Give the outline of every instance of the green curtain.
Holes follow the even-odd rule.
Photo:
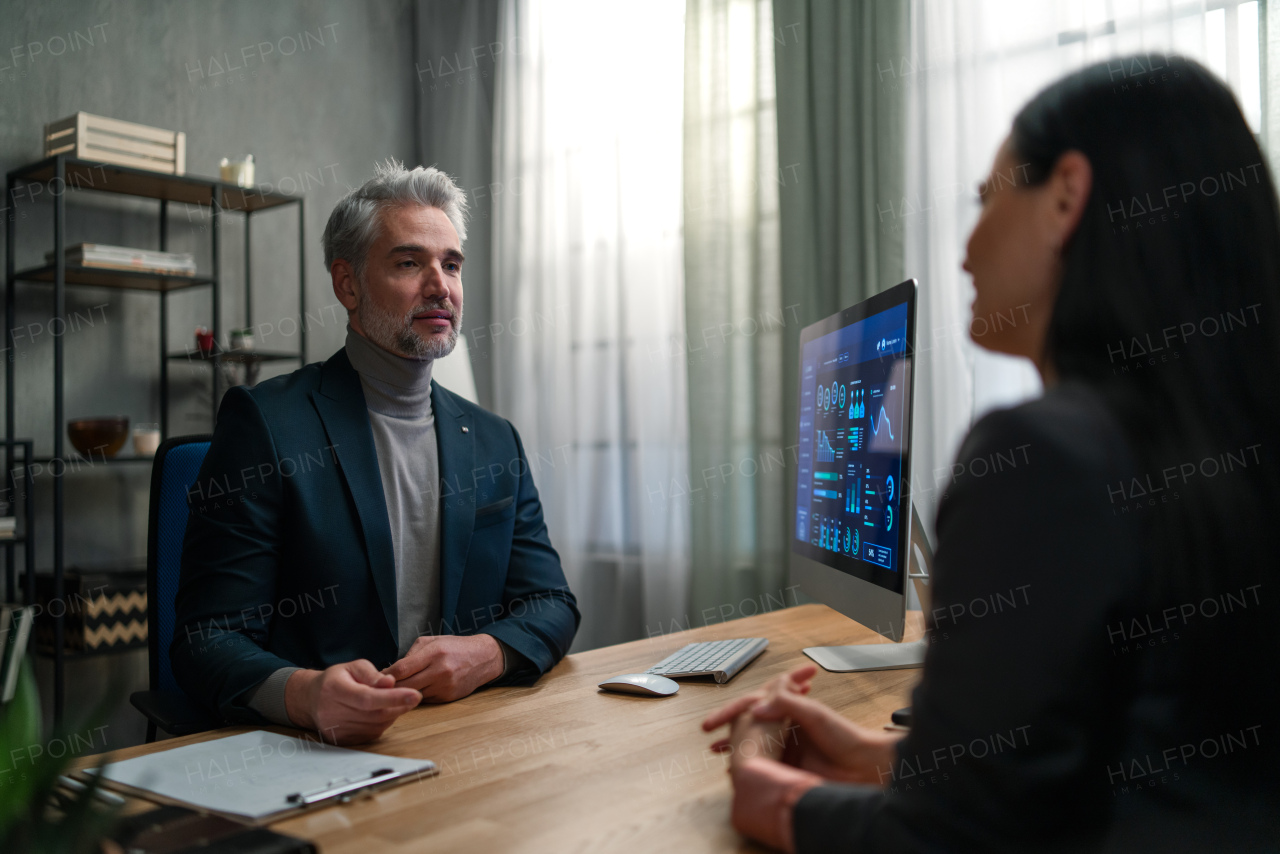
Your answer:
[[[799,181],[784,187],[781,193],[783,264],[793,274],[785,280],[786,297],[800,301],[805,322],[813,321],[898,282],[902,269],[901,232],[881,229],[878,212],[899,204],[904,195],[905,91],[911,70],[907,58],[907,2],[895,0],[774,0],[774,19],[789,40],[792,30],[799,37],[776,48],[779,159],[798,163]]]
[[[901,205],[905,196],[906,88],[920,79],[908,61],[908,3],[904,0],[773,0],[775,22],[786,32],[791,25],[798,37],[776,49],[779,160],[797,163],[798,181],[782,188],[780,200],[784,301],[798,305],[799,322],[786,328],[783,400],[789,445],[796,443],[797,355],[800,329],[903,280],[902,231],[882,222],[882,212]]]
[[[783,335],[788,319],[781,296],[778,213],[779,183],[787,178],[777,158],[771,0],[687,0],[686,11],[684,135],[684,251],[686,339],[681,351],[687,363],[690,433],[688,492],[678,498],[689,503],[691,531],[691,618],[694,625],[742,616],[751,609],[746,601],[770,591],[774,608],[786,585],[780,507],[784,486],[784,427],[780,408]]]
[[[860,0],[688,0],[686,16],[685,83],[685,266],[686,340],[679,354],[688,361],[691,475],[674,499],[689,502],[692,531],[691,621],[698,625],[797,602],[788,580],[790,490],[794,487],[797,348],[800,328],[902,280],[901,234],[881,228],[877,211],[901,203],[904,193],[905,108],[901,74],[907,53],[907,3]]]

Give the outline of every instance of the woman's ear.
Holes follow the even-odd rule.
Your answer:
[[[1078,150],[1069,150],[1059,157],[1047,182],[1048,200],[1051,206],[1050,217],[1055,246],[1061,249],[1075,232],[1089,199],[1092,188],[1092,167],[1086,156]]]

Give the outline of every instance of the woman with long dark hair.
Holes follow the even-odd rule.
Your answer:
[[[1280,438],[1280,208],[1268,166],[1229,89],[1195,61],[1152,54],[1099,63],[1050,85],[1021,110],[995,160],[964,263],[975,284],[974,316],[1018,318],[974,340],[985,348],[1032,359],[1045,381],[1043,398],[984,417],[968,435],[938,514],[932,614],[927,661],[913,697],[913,727],[905,738],[858,727],[807,695],[815,668],[805,667],[710,716],[706,730],[732,723],[738,732],[785,722],[796,729],[780,761],[738,751],[731,761],[734,826],[751,837],[787,851],[1280,851],[1279,668],[1275,538],[1280,506],[1276,445]],[[1027,463],[979,478],[964,476],[973,461],[1025,447]],[[968,608],[1020,590],[1015,609]]]

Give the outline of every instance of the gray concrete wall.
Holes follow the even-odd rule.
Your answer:
[[[307,300],[312,318],[307,360],[321,360],[341,346],[345,324],[323,267],[319,238],[329,211],[343,192],[368,177],[376,160],[390,156],[416,163],[414,7],[410,0],[304,0],[197,2],[0,0],[0,167],[6,171],[40,158],[42,125],[80,110],[187,133],[187,172],[216,176],[219,158],[254,154],[258,181],[306,195]],[[66,417],[122,413],[135,423],[159,421],[159,300],[152,294],[88,288],[68,289],[67,311],[83,318],[66,330]],[[66,476],[66,564],[97,567],[145,562],[148,464],[96,466]],[[38,454],[52,449],[52,289],[24,283],[17,290],[18,315],[14,340],[18,435],[36,438]],[[276,325],[297,315],[297,215],[288,209],[254,215],[254,322]],[[67,240],[158,248],[157,202],[75,191],[68,206]],[[125,691],[144,686],[146,667],[143,654],[115,661],[73,663],[68,670],[68,710],[84,709],[114,679]],[[171,371],[171,434],[206,432],[211,428],[208,366],[176,364]],[[20,196],[3,213],[16,219],[18,235],[13,251],[19,268],[37,264],[53,244],[49,199]],[[222,228],[223,330],[243,323],[243,218],[228,213]],[[210,269],[209,222],[205,211],[171,207],[170,250],[195,252],[202,270]],[[195,288],[170,298],[169,336],[173,350],[186,346],[196,325],[210,322],[209,289]],[[46,535],[35,549],[39,569],[51,567],[51,477],[39,479],[37,523]],[[126,708],[112,717],[105,747],[141,740],[141,717]],[[262,348],[296,349],[298,338],[275,331],[257,339]]]

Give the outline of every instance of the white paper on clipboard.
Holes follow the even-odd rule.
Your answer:
[[[395,757],[349,749],[259,730],[112,763],[103,770],[104,779],[163,796],[210,811],[237,815],[258,820],[275,813],[296,809],[298,805],[288,799],[291,795],[313,793],[374,777],[375,772],[395,772],[408,779],[433,775],[437,766],[428,760]]]

